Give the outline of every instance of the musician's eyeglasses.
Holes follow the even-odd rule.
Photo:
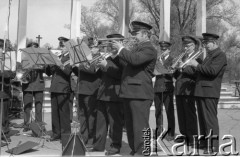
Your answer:
[[[183,44],[184,49],[185,48],[188,48],[194,45],[192,44],[194,43],[190,43],[186,44]]]
[[[138,32],[133,32],[129,33],[133,36],[135,36],[140,33]]]
[[[205,45],[209,45],[207,44],[214,42],[211,40],[207,40],[209,41],[203,41],[202,44]]]

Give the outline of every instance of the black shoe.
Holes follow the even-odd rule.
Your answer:
[[[30,131],[30,128],[26,127],[23,129],[23,133],[24,132]]]
[[[173,141],[174,140],[174,136],[167,135],[164,139],[166,139],[168,141]]]
[[[174,139],[175,144],[176,143],[180,143],[184,142],[184,139],[182,138],[178,138]]]
[[[107,151],[105,154],[106,155],[115,155],[120,153],[120,150],[121,149],[112,147],[108,150]]]
[[[93,148],[93,145],[91,144],[85,144],[85,147],[89,149]]]
[[[52,136],[50,139],[50,141],[57,141],[61,139],[61,137],[59,136]]]
[[[218,152],[218,148],[216,147],[209,148],[208,146],[208,148],[204,148],[203,154],[214,155],[216,155]]]
[[[134,156],[136,152],[132,150],[130,153],[131,156]]]

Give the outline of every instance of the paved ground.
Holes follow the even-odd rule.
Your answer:
[[[38,138],[31,137],[31,131],[27,132],[24,134],[21,129],[17,129],[13,128],[15,130],[19,130],[21,134],[10,137],[12,141],[7,148],[7,146],[2,147],[1,150],[2,155],[0,156],[12,156],[8,153],[6,153],[7,150],[17,146],[19,144],[23,143],[27,141],[33,141],[39,143],[39,145],[35,147],[34,148],[33,150],[26,152],[20,155],[13,155],[16,156],[35,156],[33,157],[42,156],[61,156],[61,146],[60,142],[47,142],[46,140]],[[225,135],[231,135],[235,137],[236,141],[236,148],[239,152],[240,150],[240,132],[239,134],[240,126],[240,110],[223,109],[219,109],[219,114],[218,114],[220,126],[220,138],[221,138]],[[125,156],[129,155],[130,150],[128,146],[126,135],[126,133],[123,133],[123,147],[122,147],[120,155]],[[47,131],[51,131],[51,122],[50,113],[45,113],[45,122],[47,123],[46,127]],[[151,111],[150,122],[151,127],[155,129],[155,124],[154,111]],[[24,120],[20,119],[13,119],[12,122],[20,124]],[[87,155],[93,156],[102,155],[104,154],[102,153],[88,153]],[[229,142],[229,140],[220,140],[221,144]],[[173,143],[169,143],[165,142],[169,147],[170,148]],[[178,129],[178,125],[176,128],[176,133],[179,133]],[[163,152],[159,152],[159,155],[164,153]],[[182,147],[178,150],[181,151]],[[165,113],[163,117],[166,117]],[[166,121],[163,122],[166,124]],[[202,153],[200,150],[200,154]],[[226,149],[229,150],[230,148]]]

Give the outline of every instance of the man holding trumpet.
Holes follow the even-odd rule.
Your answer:
[[[196,111],[194,95],[195,81],[194,69],[193,67],[189,67],[183,68],[183,64],[196,53],[200,45],[200,44],[196,38],[192,36],[183,36],[182,39],[182,44],[184,51],[182,56],[179,60],[179,65],[177,70],[173,74],[176,80],[175,85],[175,89],[176,103],[178,119],[180,133],[185,136],[187,141],[186,141],[188,145],[193,146],[193,136],[198,134],[197,118]],[[175,142],[181,142],[184,140],[182,139],[176,139]]]
[[[109,136],[111,140],[110,149],[106,151],[106,155],[112,155],[120,153],[120,149],[122,145],[122,140],[123,118],[123,107],[121,99],[119,97],[120,86],[121,82],[122,70],[123,69],[120,64],[118,64],[119,57],[112,57],[110,56],[106,58],[101,58],[97,61],[96,66],[99,67],[99,72],[100,70],[102,75],[101,79],[102,81],[98,90],[97,98],[98,102],[97,109],[96,128],[97,132],[96,133],[96,137],[93,142],[94,148],[93,146],[93,151],[104,151],[107,137],[108,127],[109,129]],[[120,34],[111,34],[107,35],[107,39],[113,38],[115,39],[124,40],[124,37]],[[110,52],[115,50],[112,47],[111,43],[103,44],[104,44],[105,53]],[[110,42],[108,41],[106,40],[106,42]]]
[[[130,24],[130,32],[133,37],[137,38],[139,42],[137,47],[130,51],[125,48],[122,43],[117,41],[113,41],[113,45],[118,51],[114,52],[113,51],[114,55],[118,56],[120,61],[125,62],[122,76],[121,87],[119,96],[122,98],[124,106],[124,117],[126,126],[127,134],[129,145],[132,150],[130,154],[132,155],[136,154],[141,155],[143,154],[143,144],[144,146],[143,131],[144,129],[149,128],[149,121],[150,107],[152,104],[154,96],[154,90],[152,84],[153,71],[154,69],[157,57],[157,52],[151,43],[149,39],[151,35],[152,26],[142,22],[138,21],[132,21]]]

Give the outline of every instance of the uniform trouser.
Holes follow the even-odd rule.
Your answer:
[[[4,133],[8,133],[9,129],[9,124],[8,111],[10,102],[9,99],[4,99],[3,102],[3,107],[2,105],[3,110],[2,115],[2,130]]]
[[[142,155],[144,143],[143,135],[144,137],[143,130],[149,128],[149,120],[150,108],[152,104],[152,100],[129,99],[123,99],[124,105],[124,116],[127,133],[127,136],[129,145],[133,152],[139,155]]]
[[[162,129],[163,123],[163,117],[162,113],[163,105],[164,104],[166,112],[168,125],[168,131],[169,129],[168,135],[173,136],[175,135],[175,116],[174,111],[173,96],[173,92],[161,92],[159,93],[155,93],[154,101],[155,105],[155,110],[156,126],[158,130],[157,129],[157,133],[158,137],[161,133],[163,128]]]
[[[200,134],[203,135],[204,135],[204,137],[208,136],[211,130],[212,130],[212,136],[217,136],[218,138],[214,138],[211,140],[213,140],[210,146],[209,147],[213,146],[218,148],[219,146],[219,125],[218,120],[217,113],[217,107],[219,99],[217,98],[207,98],[197,97],[196,99],[198,107],[199,122],[200,130]],[[206,145],[207,141],[207,139],[205,142]]]
[[[195,104],[195,100],[194,96],[187,96],[177,95],[176,98],[176,104],[178,117],[179,129],[181,134],[186,136],[188,142],[192,143],[193,142],[193,138],[194,134],[196,137],[198,134],[198,127],[196,109]]]
[[[108,129],[109,127],[109,136],[111,139],[111,147],[115,148],[120,149],[122,145],[122,139],[123,119],[123,104],[120,102],[115,102],[99,101],[98,105],[97,106],[97,111],[96,128],[97,132],[96,133],[96,138],[95,138],[93,143],[94,145],[94,149],[100,151],[104,151],[105,149],[106,140],[107,136]]]
[[[43,91],[24,91],[23,94],[24,111],[24,124],[29,124],[30,122],[31,113],[33,102],[33,97],[35,101],[35,121],[38,122],[42,122],[42,112],[43,96]]]
[[[63,134],[69,134],[71,133],[71,129],[70,112],[69,105],[70,93],[51,93],[51,98],[52,122],[52,128],[53,136],[60,136]]]
[[[79,104],[78,118],[80,122],[80,132],[82,136],[85,143],[86,144],[87,144],[89,139],[93,138],[95,136],[96,128],[96,118],[97,110],[96,108],[97,104],[96,95],[87,95],[79,94],[78,97],[78,106]]]

